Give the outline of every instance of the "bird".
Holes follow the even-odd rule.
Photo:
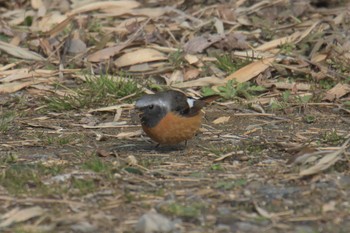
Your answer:
[[[171,145],[178,144],[184,141],[187,146],[187,140],[188,140],[195,136],[196,133],[200,128],[203,115],[202,108],[211,102],[219,98],[221,95],[214,95],[203,97],[199,99],[195,99],[186,96],[183,92],[176,90],[168,90],[152,94],[146,94],[136,101],[135,107],[139,112],[142,127],[144,132],[154,141],[158,143],[157,146],[161,145]]]

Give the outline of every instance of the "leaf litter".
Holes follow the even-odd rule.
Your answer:
[[[21,231],[21,227],[35,231],[124,232],[155,232],[159,231],[180,232],[295,232],[299,231],[338,232],[349,228],[348,189],[350,183],[348,135],[349,121],[349,63],[350,55],[348,2],[334,1],[174,1],[170,3],[150,1],[34,1],[6,2],[1,10],[0,125],[0,165],[3,170],[0,180],[0,225],[7,231]],[[93,106],[85,104],[99,93],[77,100],[77,88],[92,79],[100,79],[105,73],[112,74],[115,80],[135,80],[139,89],[145,93],[151,93],[164,88],[180,88],[193,97],[217,93],[223,97],[220,102],[205,109],[206,116],[199,134],[186,145],[156,148],[142,132],[137,118],[133,120],[133,101],[140,95],[136,92],[114,97],[116,101],[106,106],[103,101],[95,101]],[[66,105],[73,100],[76,107],[70,110],[53,111],[46,100],[55,95],[58,104]],[[68,174],[90,174],[84,176]],[[49,181],[60,179],[58,183]]]

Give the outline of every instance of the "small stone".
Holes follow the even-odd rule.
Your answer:
[[[176,226],[177,224],[166,217],[162,215],[157,213],[155,210],[152,210],[142,216],[138,221],[135,226],[135,231],[139,233],[161,233],[176,232],[177,227]]]

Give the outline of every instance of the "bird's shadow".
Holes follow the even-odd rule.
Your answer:
[[[132,143],[112,146],[110,149],[113,151],[121,152],[125,152],[150,153],[157,153],[164,154],[177,151],[180,152],[185,152],[188,148],[188,146],[183,143],[178,144],[174,145],[163,145],[151,144],[144,142],[134,142]]]

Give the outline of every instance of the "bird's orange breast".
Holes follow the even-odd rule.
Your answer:
[[[176,144],[181,142],[192,138],[198,130],[201,124],[202,114],[201,110],[199,113],[193,116],[189,117],[185,117],[171,112],[166,115],[155,127],[150,128],[143,125],[142,127],[145,133],[153,140],[161,144]]]

